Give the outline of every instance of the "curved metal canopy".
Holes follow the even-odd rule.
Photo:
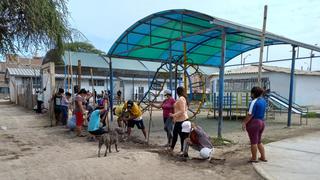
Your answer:
[[[225,64],[233,58],[244,52],[260,47],[260,42],[261,30],[249,27],[223,20],[201,13],[189,10],[179,9],[159,12],[148,16],[140,20],[127,29],[116,41],[109,50],[108,57],[118,57],[122,58],[155,61],[167,61],[172,57],[176,57],[173,59],[179,59],[183,57],[184,51],[184,43],[186,43],[186,51],[189,64],[195,64],[199,65],[219,67],[221,60],[221,36],[223,28],[226,33],[226,55]],[[320,52],[320,48],[318,47],[302,43],[280,36],[266,32],[265,46],[283,44],[289,44]]]

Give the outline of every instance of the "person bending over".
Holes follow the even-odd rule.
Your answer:
[[[100,128],[100,122],[104,120],[104,119],[99,118],[101,117],[99,116],[107,111],[106,109],[101,107],[97,107],[96,110],[93,111],[90,116],[90,120],[88,124],[88,128],[87,129],[90,134],[97,136],[101,135],[105,133],[106,133],[105,128],[104,130],[101,126]]]
[[[205,159],[209,158],[213,150],[213,146],[208,135],[207,134],[201,127],[193,123],[192,122],[191,127],[190,137],[185,139],[184,144],[183,155],[184,157],[188,157],[188,154],[189,146],[195,150],[200,152],[200,153],[200,156]],[[205,149],[203,148],[209,149],[209,153],[205,153]],[[203,150],[203,153],[201,153],[202,152]]]
[[[132,101],[130,100],[125,103],[123,108],[123,112],[128,111],[130,115],[129,118],[125,118],[128,124],[128,127],[127,132],[129,137],[131,134],[131,127],[132,129],[135,125],[139,128],[137,129],[141,129],[146,141],[147,136],[145,128],[143,121],[142,115],[143,115],[142,111],[139,106],[135,103]]]

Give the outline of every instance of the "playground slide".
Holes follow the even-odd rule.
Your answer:
[[[287,110],[289,107],[289,105],[288,100],[275,93],[270,93],[269,95],[268,93],[269,101],[272,103],[276,106],[279,105],[286,108]],[[303,111],[302,108],[296,107],[294,104],[292,107],[292,112],[293,112],[297,114],[305,114],[307,113]]]

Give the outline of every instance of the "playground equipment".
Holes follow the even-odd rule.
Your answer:
[[[230,120],[234,118],[237,120],[240,117],[244,117],[247,113],[249,102],[249,92],[225,92],[223,98],[223,111],[226,112],[225,116],[229,117]],[[209,94],[211,103],[208,103],[208,111],[207,118],[217,118],[216,114],[218,114],[216,112],[219,108],[218,104],[219,94],[215,93],[211,93],[213,94]],[[213,112],[213,117],[212,115]]]
[[[194,65],[190,65],[184,66],[181,61],[173,59],[172,64],[166,62],[162,63],[160,67],[157,70],[150,84],[149,88],[142,98],[138,103],[144,111],[148,110],[150,105],[156,101],[164,87],[164,86],[171,76],[168,72],[174,69],[175,71],[175,80],[174,87],[178,87],[181,82],[177,82],[179,76],[185,72],[188,82],[188,99],[191,103],[189,104],[191,105],[189,109],[193,114],[190,119],[194,118],[199,112],[200,114],[200,109],[203,104],[205,100],[205,96],[203,96],[199,99],[194,98],[193,93],[196,90],[201,92],[205,95],[205,79],[203,75],[200,71],[198,66]],[[172,78],[171,80],[170,82],[172,82]]]
[[[283,112],[288,112],[289,106],[289,100],[275,92],[271,91],[265,95],[268,103],[268,112],[273,113],[276,111],[277,111],[281,114]],[[295,103],[292,103],[292,106],[291,111],[296,114],[300,115],[300,124],[302,124],[302,116],[307,114],[309,110],[305,107],[303,107]],[[306,115],[306,124],[307,122],[307,117]]]
[[[223,99],[223,106],[224,116],[229,118],[230,120],[235,118],[236,120],[240,117],[245,117],[247,113],[250,100],[250,92],[225,92]],[[275,118],[275,112],[282,114],[283,113],[287,113],[289,108],[289,100],[275,92],[271,91],[271,92],[265,94],[265,98],[267,102],[267,106],[266,117],[267,120],[271,120]],[[218,100],[219,96],[216,92],[211,94],[209,94],[210,98],[210,103],[204,108],[208,108],[207,118],[217,118],[216,113],[218,109]],[[299,105],[294,102],[292,108],[292,113],[300,115],[300,124],[302,124],[302,117],[308,113],[308,108]],[[306,124],[308,119],[306,117]]]
[[[117,39],[108,52],[107,57],[109,58],[110,76],[112,78],[112,58],[124,58],[151,61],[162,61],[171,60],[167,57],[178,56],[183,57],[185,54],[194,60],[193,64],[219,68],[219,93],[224,94],[224,80],[225,64],[241,54],[254,49],[265,46],[289,44],[292,48],[292,55],[290,59],[283,60],[291,60],[290,86],[289,91],[289,106],[287,126],[291,126],[291,112],[293,92],[294,73],[297,48],[303,48],[317,52],[320,52],[320,48],[315,46],[296,41],[282,36],[267,32],[263,33],[258,29],[245,26],[198,12],[184,9],[173,9],[154,13],[138,21],[121,34],[121,36]],[[222,126],[223,120],[222,116],[223,106],[222,94],[219,99],[219,110],[218,137],[222,137]],[[278,60],[269,60],[266,57],[267,61],[261,62],[258,64],[280,61]],[[110,83],[110,88],[112,92],[113,83]],[[180,49],[184,44],[185,50]],[[264,34],[264,38],[260,38],[262,33]]]

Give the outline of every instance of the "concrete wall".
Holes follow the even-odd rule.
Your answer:
[[[319,99],[320,91],[320,76],[308,76],[298,75],[296,79],[296,97],[295,102],[300,105],[304,105],[320,107],[320,97]]]
[[[268,73],[268,75],[270,82],[270,90],[275,92],[288,99],[289,97],[290,78],[290,74],[282,73],[270,72],[272,73]],[[293,102],[295,102],[295,90],[293,93]],[[295,80],[294,82],[294,90],[295,88]],[[296,79],[296,76],[295,77]]]
[[[10,97],[10,101],[17,104],[18,103],[18,99],[17,98],[18,94],[22,94],[23,89],[21,87],[22,83],[22,79],[23,78],[19,77],[10,76],[9,79],[9,89]]]
[[[17,83],[15,77],[11,76],[9,78],[9,87],[10,101],[14,103],[16,103],[17,89],[16,91],[17,86],[16,88],[17,84],[16,86]]]
[[[143,95],[144,94],[148,91],[148,89],[149,87],[147,79],[142,80],[136,79],[135,78],[134,83],[132,81],[134,80],[124,80],[124,94],[123,91],[123,87],[120,88],[120,89],[122,92],[125,100],[135,99],[135,97],[134,97],[136,93],[139,93],[139,87],[143,87],[144,89]],[[163,91],[161,91],[159,97],[158,95],[157,101],[162,101],[164,98]],[[163,90],[168,89],[165,83]],[[118,89],[115,89],[115,94],[117,90],[118,92]],[[142,95],[141,93],[140,97],[140,99]],[[139,99],[139,94],[138,97]],[[154,93],[156,93],[155,91]]]
[[[144,78],[137,78],[133,80],[129,78],[122,78],[122,80],[120,80],[118,79],[114,81],[114,88],[113,92],[115,97],[118,90],[121,90],[122,94],[122,98],[125,100],[130,100],[135,98],[135,94],[138,93],[139,86],[144,88],[144,90],[143,94],[146,93],[149,87],[148,82],[148,80]],[[110,88],[110,81],[108,81],[104,80],[104,86],[94,86],[94,88],[98,94],[102,94],[100,92]],[[85,88],[87,90],[92,91],[92,86],[88,85],[91,80],[92,79],[82,79],[81,88]],[[60,79],[56,79],[56,89],[59,88],[64,88],[63,85],[63,79],[58,78]],[[161,94],[157,99],[158,101],[162,101],[164,97],[162,91]],[[121,82],[122,81],[124,86],[120,86]],[[165,84],[164,89],[166,89],[166,85]],[[142,95],[141,93],[140,98]],[[139,94],[138,97],[139,99]]]
[[[51,99],[52,95],[55,91],[56,86],[55,88],[54,68],[54,64],[52,63],[48,63],[42,66],[43,75],[41,83],[42,81],[42,87],[47,89],[46,90],[44,93],[44,107],[49,109],[49,100]]]
[[[320,107],[320,102],[318,97],[320,93],[320,77],[318,76],[295,75],[294,83],[293,88],[294,88],[293,95],[293,102],[300,105],[305,106],[313,106]],[[270,90],[275,92],[288,99],[289,97],[290,75],[286,73],[272,72],[264,73],[263,72],[262,77],[268,77],[270,82]],[[225,79],[239,79],[252,78],[256,78],[257,74],[242,74],[240,75],[225,75]],[[218,78],[216,78],[216,83],[218,83]]]

